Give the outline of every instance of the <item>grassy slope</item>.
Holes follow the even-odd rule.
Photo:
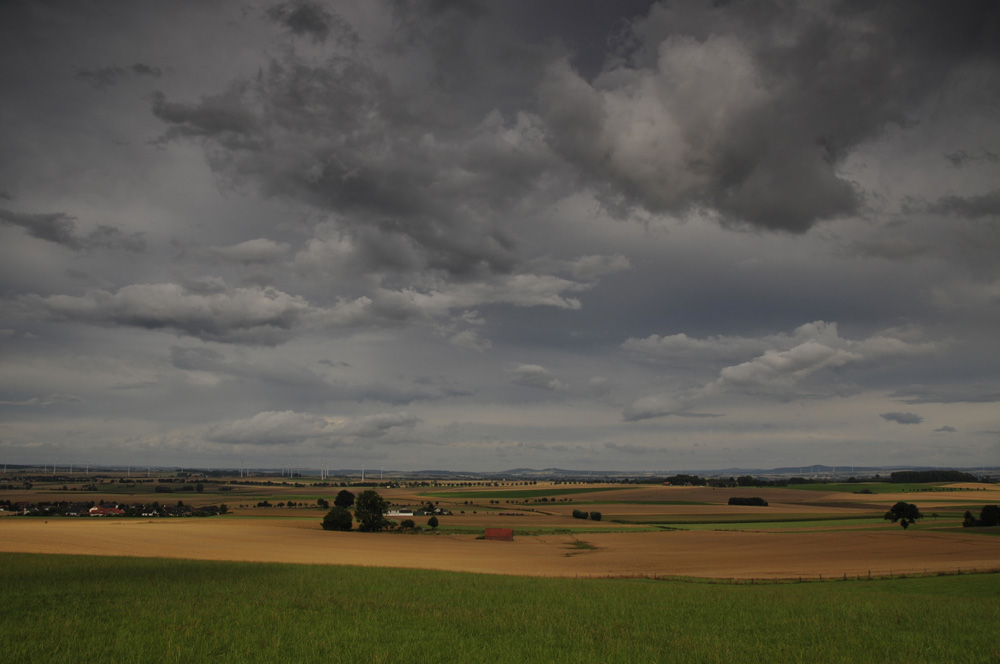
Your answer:
[[[584,662],[996,662],[1000,649],[1000,575],[986,575],[784,585],[730,586],[665,581],[544,579],[390,569],[2,554],[0,660],[12,662],[112,661],[117,662]]]

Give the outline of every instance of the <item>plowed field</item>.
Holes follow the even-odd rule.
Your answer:
[[[135,520],[129,519],[33,519],[7,518],[0,520],[0,551],[378,566],[559,577],[686,576],[725,578],[777,578],[858,576],[1000,568],[1000,538],[971,533],[939,531],[924,532],[888,527],[883,531],[805,532],[704,532],[688,531],[608,533],[517,537],[513,543],[478,540],[472,535],[330,532],[319,529],[317,520],[228,518]]]

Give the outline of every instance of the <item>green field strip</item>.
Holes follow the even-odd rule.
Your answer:
[[[1000,622],[1000,573],[795,583],[676,579],[551,579],[405,569],[22,554],[0,554],[4,628],[0,636],[0,659],[25,664],[63,662],[257,663],[272,662],[518,662],[695,662],[703,664],[757,662],[843,662],[881,664],[997,661],[996,625]]]

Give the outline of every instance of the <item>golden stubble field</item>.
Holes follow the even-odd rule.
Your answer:
[[[688,516],[817,515],[876,514],[897,500],[918,503],[924,513],[959,503],[997,503],[1000,490],[978,486],[951,493],[940,492],[869,495],[867,504],[851,494],[766,489],[716,490],[693,487],[648,487],[566,495],[586,504],[535,504],[522,516],[501,516],[491,509],[513,513],[514,507],[502,504],[484,508],[487,500],[432,498],[452,509],[467,513],[440,518],[455,525],[513,527],[515,542],[480,541],[475,534],[326,532],[319,527],[322,510],[238,510],[232,517],[155,519],[0,518],[0,551],[376,566],[524,575],[573,577],[686,576],[717,578],[764,578],[831,577],[1000,569],[1000,538],[949,527],[945,521],[942,528],[905,530],[887,523],[875,529],[770,530],[759,526],[747,531],[693,530],[633,532],[606,519],[616,514],[643,517]],[[762,495],[772,503],[769,508],[733,507],[724,504],[730,495]],[[517,535],[518,528],[538,530],[583,525],[594,531],[574,534]],[[396,489],[383,492],[396,505],[427,499],[414,490]],[[606,517],[599,523],[572,519],[572,509],[600,510]]]

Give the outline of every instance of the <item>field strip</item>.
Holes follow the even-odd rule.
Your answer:
[[[140,520],[122,519],[7,519],[0,520],[0,551],[350,565],[448,570],[515,575],[573,577],[687,576],[722,578],[758,578],[831,577],[909,573],[969,571],[1000,568],[1000,538],[961,533],[917,532],[888,527],[879,532],[755,532],[683,531],[628,533],[587,533],[585,542],[594,548],[569,552],[577,538],[572,535],[516,536],[514,542],[479,541],[472,535],[423,535],[340,533],[323,531],[315,524],[297,520],[183,519]]]

